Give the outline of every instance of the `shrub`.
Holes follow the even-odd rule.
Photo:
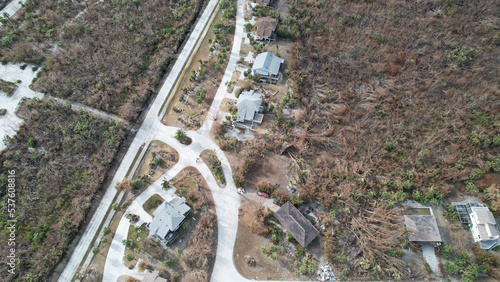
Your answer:
[[[260,180],[257,184],[257,190],[261,192],[264,192],[270,195],[275,191],[275,186],[273,185],[268,181],[264,180]]]
[[[429,264],[426,262],[425,264],[425,268],[428,273],[432,273],[432,270]]]
[[[107,235],[111,232],[110,227],[107,226],[103,228],[103,234],[106,235]]]

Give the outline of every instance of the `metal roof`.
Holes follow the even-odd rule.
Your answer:
[[[255,113],[259,112],[262,104],[262,94],[253,90],[242,92],[238,98],[237,105],[238,110],[237,115],[237,121],[243,122],[246,121],[253,121]]]
[[[165,238],[170,231],[174,231],[178,229],[180,225],[190,211],[190,207],[185,203],[185,198],[181,197],[174,196],[170,201],[165,201],[155,210],[153,219],[150,224],[150,231],[160,237]]]
[[[279,72],[280,67],[283,62],[284,64],[284,59],[282,59],[276,56],[269,52],[265,52],[257,55],[252,68],[253,74],[268,75],[272,74],[273,75],[277,75]]]

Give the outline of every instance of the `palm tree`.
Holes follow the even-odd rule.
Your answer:
[[[167,189],[169,186],[169,181],[164,177],[163,181],[161,185],[163,189]]]
[[[175,138],[176,139],[180,142],[182,142],[186,137],[186,133],[181,129],[179,129],[176,131]]]

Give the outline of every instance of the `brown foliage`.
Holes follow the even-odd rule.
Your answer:
[[[180,264],[184,272],[187,273],[185,281],[208,281],[210,276],[212,265],[215,257],[216,235],[216,215],[211,211],[207,211],[201,218],[195,230],[190,239],[188,246],[183,253],[180,262]]]
[[[131,182],[133,182],[129,179],[125,179],[121,182],[119,182],[116,184],[116,188],[118,192],[123,191],[128,191],[132,190]]]
[[[147,253],[151,254],[154,258],[159,259],[163,259],[165,255],[164,251],[158,242],[155,241],[150,238],[145,238],[145,239],[141,241],[141,248],[145,250]]]
[[[265,224],[265,220],[270,214],[269,210],[263,207],[259,207],[256,203],[250,202],[246,202],[241,205],[239,211],[241,223],[248,227],[253,232],[259,234],[265,234],[270,232],[271,228]]]
[[[266,180],[260,180],[257,184],[257,190],[263,192],[264,192],[270,195],[273,193],[276,187],[273,184]]]
[[[168,1],[152,0],[142,1],[138,10],[138,4],[129,3],[123,6],[122,1],[113,0],[104,5],[89,5],[77,20],[61,28],[66,19],[60,16],[52,16],[52,11],[38,8],[43,5],[31,3],[25,10],[36,10],[41,17],[54,18],[57,28],[51,31],[53,35],[47,38],[46,34],[34,37],[32,49],[38,54],[34,57],[45,57],[44,53],[37,47],[56,40],[58,48],[54,54],[48,55],[41,76],[34,84],[34,88],[38,91],[86,104],[110,113],[118,114],[125,119],[135,121],[145,102],[154,92],[161,77],[169,67],[178,49],[195,19],[204,0],[188,1]],[[50,2],[45,5],[61,7],[66,5],[56,5],[57,1],[30,1],[34,2]],[[31,28],[26,28],[26,33],[38,35]],[[25,23],[34,21],[26,18]],[[41,23],[35,22],[35,26],[39,27]],[[15,58],[10,52],[7,56]],[[18,22],[22,23],[23,15]]]
[[[283,191],[285,190],[277,189],[272,193],[272,197],[274,197],[279,203],[283,204],[287,202],[289,197],[287,192]]]
[[[300,97],[303,111],[295,122],[303,130],[290,134],[299,151],[295,157],[294,177],[298,180],[300,196],[310,200],[318,200],[333,216],[343,233],[342,240],[327,236],[324,247],[326,256],[333,257],[340,246],[349,252],[348,263],[355,266],[359,256],[368,256],[380,263],[383,269],[394,264],[403,278],[407,277],[401,260],[387,257],[384,250],[397,247],[397,241],[385,240],[398,234],[390,225],[378,223],[373,200],[393,206],[400,200],[386,199],[398,192],[403,199],[410,197],[416,188],[425,193],[432,185],[444,196],[453,191],[456,183],[470,179],[474,169],[489,170],[491,162],[497,154],[499,144],[493,145],[492,137],[500,134],[498,126],[499,92],[490,86],[499,84],[499,70],[496,63],[499,51],[498,39],[493,28],[482,20],[488,18],[498,22],[498,4],[491,0],[483,0],[459,4],[448,2],[448,15],[439,18],[428,12],[443,5],[440,1],[412,2],[411,9],[397,1],[363,1],[291,0],[290,5],[291,32],[301,35],[292,46],[290,66],[294,97]],[[458,225],[451,233],[452,239],[461,250],[465,242]],[[383,275],[394,277],[394,270],[384,271]],[[496,194],[491,195],[492,204],[496,199]],[[385,239],[378,245],[374,240]],[[361,270],[353,275],[367,272]]]

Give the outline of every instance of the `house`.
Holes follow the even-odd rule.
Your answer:
[[[142,282],[168,282],[168,280],[159,276],[159,271],[157,270],[152,271],[154,272],[148,272],[144,277],[142,280]]]
[[[259,124],[263,121],[263,114],[259,113],[263,111],[262,102],[262,94],[254,91],[253,89],[249,91],[245,91],[240,94],[238,98],[237,105],[238,110],[237,113],[237,117],[236,122],[244,122],[248,121]]]
[[[275,41],[276,37],[276,29],[278,22],[278,20],[268,16],[267,17],[263,17],[258,20],[256,24],[256,29],[254,33],[255,37],[255,39],[265,41]]]
[[[482,249],[490,249],[500,244],[499,234],[496,228],[496,221],[493,215],[486,205],[478,203],[470,199],[460,202],[452,202],[452,205],[457,212],[462,223],[469,226],[475,242],[479,242]]]
[[[481,206],[479,207],[470,207],[471,231],[475,242],[480,242],[480,247],[483,249],[490,249],[496,246],[500,243],[499,240],[500,237],[496,228],[496,222],[494,217],[490,210],[485,206]]]
[[[302,215],[298,209],[289,202],[287,202],[279,209],[273,214],[278,220],[291,234],[304,248],[319,235],[319,231]]]
[[[411,232],[409,235],[409,241],[417,243],[423,245],[431,245],[436,246],[441,244],[442,240],[437,224],[435,217],[431,214],[432,215],[404,215],[404,220],[406,228]]]
[[[284,59],[278,57],[269,52],[265,52],[257,55],[252,67],[252,74],[255,76],[260,75],[260,82],[266,82],[278,84],[282,79],[282,74],[280,70],[281,65],[284,63]]]
[[[149,237],[152,238],[157,239],[165,246],[175,240],[178,234],[179,229],[185,220],[187,215],[190,213],[191,209],[185,202],[185,198],[175,196],[168,201],[164,201],[154,212],[152,221],[147,226],[149,230]]]

